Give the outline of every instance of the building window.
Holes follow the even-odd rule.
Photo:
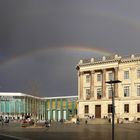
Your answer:
[[[128,97],[129,95],[129,86],[124,86],[124,97]]]
[[[140,85],[137,85],[137,96],[140,96]]]
[[[89,96],[90,94],[90,89],[86,89],[86,95]]]
[[[114,80],[114,76],[112,72],[108,73],[108,80]]]
[[[86,83],[89,83],[90,81],[90,75],[88,75],[90,74],[86,75]]]
[[[112,113],[112,104],[108,104],[108,113]]]
[[[137,104],[137,112],[140,112],[140,104]]]
[[[98,82],[102,80],[102,75],[101,74],[97,74],[97,80]]]
[[[101,99],[102,95],[102,89],[101,88],[97,88],[97,99]]]
[[[124,79],[129,79],[129,71],[124,71]]]
[[[110,86],[108,89],[108,97],[111,98],[112,98],[112,90]]]
[[[90,89],[86,89],[86,99],[90,99]]]
[[[124,104],[124,113],[129,113],[129,104]]]
[[[87,105],[85,105],[85,114],[88,114],[89,112],[89,106]]]
[[[140,118],[137,118],[137,121],[140,121]]]
[[[140,78],[140,69],[138,69],[137,72],[137,78]]]

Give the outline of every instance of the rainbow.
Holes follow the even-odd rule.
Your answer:
[[[105,56],[112,55],[114,54],[110,52],[103,49],[101,49],[93,47],[77,46],[65,46],[61,47],[49,47],[38,49],[34,49],[25,53],[18,55],[12,57],[8,59],[1,64],[1,68],[11,65],[21,60],[22,59],[29,57],[38,53],[44,53],[42,52],[49,53],[53,53],[55,51],[62,50],[69,51],[67,52],[72,51],[87,52],[92,52],[99,55],[103,55]]]
[[[62,47],[65,49],[75,51],[81,51],[85,52],[83,51],[88,52],[92,52],[102,55],[106,55],[106,56],[114,54],[111,52],[107,51],[107,50],[95,47],[91,47],[79,46],[64,46],[66,47]]]

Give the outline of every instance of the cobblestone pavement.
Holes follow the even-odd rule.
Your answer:
[[[48,129],[44,127],[45,128],[23,128],[17,123],[13,123],[8,126],[0,126],[0,136],[0,140],[1,140],[1,137],[4,137],[2,134],[13,136],[11,139],[16,138],[14,139],[29,140],[47,140],[45,139],[52,140],[96,140],[111,140],[111,126],[110,124],[94,125],[86,125],[82,124],[78,125],[74,124],[52,124],[50,128]],[[119,124],[115,125],[115,140],[140,140],[140,123],[137,123],[133,124]]]

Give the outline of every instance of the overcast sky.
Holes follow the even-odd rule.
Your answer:
[[[77,75],[75,67],[81,58],[97,57],[102,55],[106,55],[105,51],[113,54],[117,53],[121,55],[126,55],[140,52],[140,7],[139,9],[140,1],[138,0],[119,0],[115,1],[109,0],[1,0],[0,3],[0,60],[1,63],[0,68],[0,91],[17,92],[23,92],[27,93],[35,91],[40,96],[52,96],[73,95],[77,95]],[[96,49],[101,50],[97,52]]]

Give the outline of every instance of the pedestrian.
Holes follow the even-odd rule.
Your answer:
[[[9,118],[6,117],[4,123],[6,124],[4,125],[9,125]]]
[[[50,127],[50,124],[48,120],[45,121],[45,126],[48,127]]]
[[[88,122],[86,118],[85,123],[86,125]]]
[[[2,127],[4,124],[4,120],[2,116],[0,116],[0,120]]]
[[[77,118],[76,123],[77,124],[81,123],[80,122],[79,118]]]

